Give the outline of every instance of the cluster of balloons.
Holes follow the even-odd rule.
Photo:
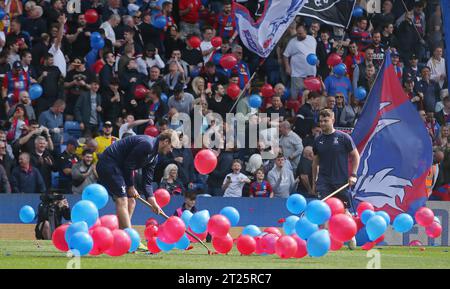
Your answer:
[[[110,256],[121,256],[127,253],[136,251],[140,243],[140,237],[137,231],[131,228],[120,230],[117,216],[113,215],[105,215],[99,218],[99,210],[105,207],[109,201],[109,197],[106,189],[102,186],[98,184],[93,184],[86,187],[83,191],[82,196],[82,200],[76,203],[72,209],[71,214],[71,223],[60,225],[54,232],[52,236],[52,242],[57,249],[66,252],[70,250],[74,255],[81,256],[89,254],[95,256],[102,254],[106,254]]]
[[[436,238],[440,236],[442,233],[442,227],[438,218],[436,218],[432,210],[426,207],[421,207],[416,211],[415,216],[416,223],[425,228],[425,231],[428,237],[432,238]]]

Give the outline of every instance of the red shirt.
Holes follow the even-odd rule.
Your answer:
[[[185,10],[189,7],[190,3],[193,6],[189,12],[185,15],[180,17],[181,21],[193,24],[197,23],[199,19],[199,12],[201,5],[202,5],[200,0],[180,0],[179,5],[179,10]]]

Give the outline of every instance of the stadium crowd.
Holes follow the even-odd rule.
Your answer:
[[[313,140],[322,133],[317,119],[322,108],[334,110],[336,128],[350,133],[362,109],[365,100],[355,96],[357,88],[364,88],[368,95],[383,61],[386,50],[390,49],[399,80],[422,118],[433,142],[436,173],[434,184],[436,188],[450,183],[450,106],[443,41],[442,17],[438,1],[382,1],[382,12],[354,17],[348,29],[328,26],[312,18],[298,17],[285,33],[276,48],[264,62],[241,44],[230,0],[176,0],[172,1],[128,0],[82,0],[80,14],[67,10],[67,0],[40,1],[0,0],[0,6],[6,14],[0,24],[0,71],[2,82],[0,105],[0,193],[43,193],[57,189],[64,193],[80,194],[87,185],[97,182],[96,164],[98,157],[112,143],[127,136],[144,133],[153,136],[169,128],[177,129],[170,121],[179,113],[200,114],[202,127],[193,128],[193,135],[206,132],[214,123],[208,112],[214,112],[224,117],[229,111],[246,115],[246,126],[261,121],[258,112],[279,113],[280,148],[275,159],[267,160],[260,156],[265,147],[236,149],[228,147],[214,150],[218,159],[217,169],[208,176],[198,174],[194,168],[194,156],[199,149],[175,148],[170,156],[160,158],[154,186],[166,188],[171,194],[180,195],[193,193],[229,197],[286,197],[295,192],[314,198],[312,189]],[[263,104],[258,110],[249,104],[250,95],[258,92],[264,83],[273,86],[272,94],[264,95]],[[337,75],[327,63],[331,54],[339,54],[347,68],[345,75]],[[256,76],[244,96],[237,100],[229,96],[227,88],[232,83],[244,88],[256,71]],[[240,0],[258,20],[264,10],[264,0]],[[231,69],[224,69],[220,64],[220,55],[233,54],[239,62]],[[99,51],[91,48],[91,35],[99,32],[104,43]],[[42,95],[35,100],[31,89],[35,83],[42,87]],[[310,89],[309,77],[316,77],[320,82],[319,89]],[[309,54],[317,54],[318,63],[315,67],[306,62]],[[212,43],[213,37],[220,37],[223,43],[217,48]],[[90,22],[92,8],[99,16],[95,23]],[[193,141],[180,134],[185,142]],[[195,40],[201,38],[199,47]],[[231,129],[225,125],[223,131]]]

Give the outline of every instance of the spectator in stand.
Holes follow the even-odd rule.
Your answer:
[[[420,37],[417,31],[415,26],[414,28],[413,19],[414,15],[413,11],[409,11],[405,14],[406,16],[402,22],[401,22],[396,31],[396,36],[400,44],[398,48],[399,53],[403,62],[405,62],[409,60],[413,54],[417,54],[419,51],[418,47],[420,42]]]
[[[318,111],[320,107],[321,95],[318,93],[313,91],[308,93],[307,98],[305,103],[299,110],[296,116],[296,119],[294,125],[294,131],[299,137],[303,139],[309,135],[311,135],[313,126],[318,123]]]
[[[88,149],[84,149],[82,153],[82,160],[79,162],[73,165],[71,172],[72,178],[72,193],[74,194],[81,195],[85,187],[91,184],[97,183],[98,177],[96,170],[96,166],[93,162],[93,151]]]
[[[165,169],[164,172],[164,176],[161,182],[159,187],[162,188],[166,189],[171,195],[184,195],[185,189],[183,185],[178,177],[178,169],[177,165],[173,164],[169,164]]]
[[[434,112],[431,112],[421,111],[418,113],[422,115],[422,118],[424,114],[425,116],[425,126],[430,136],[433,143],[435,142],[440,132],[440,126],[438,122],[436,120],[434,116]]]
[[[106,121],[103,125],[102,132],[103,130],[103,135],[101,136],[97,136],[95,139],[98,145],[96,153],[98,154],[102,154],[106,149],[107,148],[114,143],[114,142],[119,140],[118,138],[112,135],[113,127],[112,128],[112,123],[110,121]]]
[[[445,59],[441,56],[443,55],[443,51],[442,47],[436,47],[433,51],[433,56],[428,60],[427,65],[431,70],[431,79],[434,81],[439,83],[440,88],[443,88],[443,86],[447,79],[446,68]]]
[[[219,85],[224,85],[228,83],[228,79],[227,79],[226,75],[220,72],[216,69],[216,65],[212,62],[210,61],[205,64],[205,69],[203,73],[201,75],[205,80],[208,83],[210,83],[214,85],[221,84]]]
[[[330,31],[326,29],[322,29],[320,33],[320,40],[318,40],[316,51],[316,54],[319,60],[318,71],[318,75],[320,75],[324,80],[330,73],[330,69],[327,63],[328,56],[334,51],[333,45],[334,41],[330,41]]]
[[[411,79],[406,79],[408,80],[404,81],[403,86],[404,91],[408,96],[411,102],[418,111],[424,109],[423,98],[423,93],[417,93],[414,88],[415,84],[413,80]]]
[[[151,43],[146,46],[145,51],[143,56],[138,58],[137,60],[138,66],[138,70],[139,72],[148,76],[151,68],[155,66],[159,68],[159,69],[163,69],[165,68],[165,64],[158,52],[158,49]]]
[[[66,106],[65,101],[60,99],[56,100],[51,108],[44,112],[39,116],[39,124],[49,129],[55,149],[55,153],[57,154],[61,151],[60,147],[63,139],[63,129],[64,125],[63,118],[63,114]]]
[[[37,81],[43,88],[43,94],[37,101],[36,112],[39,114],[49,109],[52,104],[62,95],[60,85],[62,75],[58,67],[54,65],[54,56],[47,52],[43,57],[44,64],[38,68],[41,68],[37,70],[39,71]]]
[[[238,36],[237,25],[234,13],[232,9],[232,2],[229,0],[224,0],[222,12],[218,15],[217,20],[215,23],[215,30],[218,31],[218,35],[223,39],[229,39],[229,43],[233,43]]]
[[[364,52],[360,52],[358,49],[356,42],[351,42],[349,45],[349,52],[344,61],[345,66],[346,65],[348,73],[350,79],[353,80],[353,73],[354,71],[357,67],[358,66],[363,63],[365,59],[365,55]],[[323,77],[324,79],[327,77]]]
[[[212,96],[207,98],[208,106],[213,112],[217,113],[221,116],[224,121],[226,120],[226,114],[229,113],[233,104],[231,99],[226,95],[226,92],[224,86],[220,84],[216,84],[212,85]]]
[[[20,54],[20,57],[23,71],[28,74],[28,75],[30,78],[30,84],[32,83],[36,83],[37,76],[37,72],[33,66],[32,63],[32,55],[30,50],[22,50]]]
[[[191,44],[191,38],[195,36],[196,35],[189,35],[188,40],[186,40],[186,44],[185,48],[181,51],[181,59],[185,61],[189,66],[190,71],[192,71],[203,66],[204,61],[203,60],[203,56],[201,51],[200,48],[193,48]]]
[[[46,186],[44,181],[39,171],[30,164],[30,155],[27,153],[21,153],[18,160],[19,165],[13,169],[12,173],[11,180],[12,193],[39,194],[44,194],[46,191]]]
[[[11,193],[11,187],[9,181],[9,179],[3,166],[0,163],[0,193],[4,193],[8,194]],[[0,143],[0,151],[1,149],[2,143],[1,145]]]
[[[375,13],[371,19],[372,26],[377,30],[381,29],[383,25],[387,25],[392,24],[395,22],[395,16],[392,12],[393,4],[391,0],[387,0],[383,2],[382,7],[382,13]]]
[[[268,117],[271,117],[271,114],[278,114],[279,116],[280,121],[283,121],[287,119],[288,117],[288,113],[284,107],[280,96],[274,95],[271,100],[271,107],[266,110]]]
[[[350,79],[346,76],[344,74],[344,76],[333,74],[326,78],[324,82],[326,94],[332,96],[336,95],[337,92],[343,92],[344,94],[345,99],[345,103],[350,103],[351,99],[352,91],[352,85]]]
[[[231,73],[236,73],[239,79],[238,86],[239,84],[240,89],[244,89],[245,85],[246,86],[250,79],[250,72],[248,64],[243,60],[243,50],[242,46],[238,45],[234,45],[232,49],[232,53],[236,58],[238,62],[235,67],[231,69]]]
[[[187,79],[185,77],[185,72],[182,66],[179,62],[175,60],[176,61],[170,61],[168,64],[169,69],[169,73],[164,76],[163,78],[167,85],[169,89],[169,95],[173,95],[175,89],[178,85],[182,85],[183,87],[187,83]]]
[[[400,56],[397,51],[393,51],[391,55],[391,58],[392,64],[397,75],[399,81],[402,82],[403,80],[403,65],[400,61]]]
[[[63,13],[58,19],[58,23],[54,26],[56,30],[56,34],[52,42],[49,50],[47,51],[50,53],[54,56],[54,64],[58,67],[62,75],[65,79],[66,75],[67,65],[65,57],[63,52],[62,51],[62,44],[64,36],[65,31],[64,28],[66,24],[67,20],[66,16]]]
[[[299,164],[296,170],[296,177],[299,181],[298,180],[297,192],[302,195],[306,198],[317,198],[317,196],[313,194],[312,189],[313,180],[312,177],[312,163],[314,155],[313,150],[311,146],[306,146],[303,151]]]
[[[385,52],[385,48],[382,42],[381,34],[379,31],[375,31],[374,33],[373,31],[372,42],[371,47],[372,47],[374,51],[373,62],[376,67],[377,71],[378,70],[380,69],[382,64],[383,64]]]
[[[206,99],[208,96],[209,93],[209,97],[210,96],[212,92],[211,89],[207,90],[205,80],[203,77],[199,76],[193,79],[191,83],[191,87],[188,92],[192,94],[195,99],[200,98]]]
[[[58,184],[59,188],[67,193],[72,193],[72,168],[79,160],[76,154],[76,150],[78,146],[78,142],[74,139],[69,139],[67,142],[66,150],[62,153],[58,160],[59,180]]]
[[[71,44],[72,48],[72,53],[71,53],[73,57],[78,57],[82,58],[88,54],[90,50],[90,40],[91,32],[87,25],[86,19],[84,14],[78,14],[76,26],[73,26],[73,30],[69,32],[66,36],[67,41]]]
[[[304,79],[309,76],[315,76],[317,72],[317,68],[308,64],[306,60],[307,56],[312,53],[316,53],[317,43],[313,36],[307,35],[307,30],[303,24],[298,24],[296,29],[297,33],[296,37],[290,40],[283,54],[283,59],[286,72],[291,78],[291,99],[296,100],[304,88]]]
[[[244,185],[250,183],[250,179],[241,172],[242,167],[242,163],[239,159],[235,159],[232,164],[232,173],[227,174],[223,182],[222,188],[224,191],[224,197],[242,197],[242,192]]]
[[[175,108],[178,112],[182,113],[189,114],[193,108],[193,104],[194,98],[192,94],[185,92],[184,93],[183,84],[179,83],[175,88],[174,91],[174,95],[169,98],[168,103],[168,108],[170,109]]]
[[[137,120],[135,121],[134,117],[132,114],[128,114],[126,117],[126,121],[125,123],[121,125],[119,132],[119,139],[121,139],[123,135],[123,134],[127,133],[132,135],[136,135],[136,134],[133,129],[134,128],[144,124],[150,123],[148,124],[154,124],[152,123],[154,122],[149,119]]]
[[[303,149],[302,140],[296,133],[291,130],[291,124],[287,121],[283,121],[280,125],[279,129],[280,133],[280,147],[282,148],[285,158],[290,161],[292,169],[296,170],[302,154]]]
[[[418,92],[423,94],[424,106],[426,112],[435,112],[436,105],[440,98],[440,88],[438,83],[431,79],[431,69],[428,67],[423,67],[421,70],[422,79],[419,82],[416,88]]]
[[[203,40],[200,47],[203,57],[203,62],[206,63],[210,61],[214,52],[216,51],[216,48],[212,45],[211,41],[212,39],[215,35],[213,28],[209,26],[205,26],[203,29]]]
[[[187,210],[191,212],[193,214],[197,212],[197,208],[195,207],[197,194],[193,191],[186,191],[184,195],[184,202],[180,208],[176,209],[176,210],[173,215],[176,216],[181,217],[184,211]]]
[[[80,128],[84,133],[86,135],[98,135],[98,130],[101,123],[102,103],[102,96],[98,92],[100,87],[99,80],[95,79],[90,83],[90,92],[83,92],[78,99],[74,110],[75,118],[80,124]]]
[[[31,121],[32,120],[36,120],[36,115],[30,99],[29,94],[27,91],[22,91],[19,96],[19,102],[11,108],[9,112],[8,113],[9,117],[12,117],[14,113],[17,106],[18,105],[23,105],[25,108],[27,118]]]
[[[397,38],[394,34],[394,25],[391,23],[383,25],[382,32],[382,44],[383,44],[385,48],[394,48],[399,49],[399,47],[400,43],[398,42]]]
[[[25,126],[28,126],[29,123],[28,118],[26,114],[26,110],[24,106],[20,104],[18,105],[17,105],[13,115],[10,120],[11,126],[10,130],[8,132],[7,137],[8,141],[13,142],[19,139]]]
[[[297,185],[297,181],[294,178],[292,169],[285,165],[285,158],[283,154],[279,154],[275,160],[275,165],[268,174],[268,181],[272,186],[274,194],[274,197],[281,198],[288,198],[291,193],[293,193]]]
[[[20,61],[15,61],[12,67],[12,71],[7,73],[3,80],[2,92],[2,96],[5,100],[7,98],[9,105],[16,105],[19,101],[19,96],[22,91],[28,91],[29,87],[30,87],[31,81],[30,77],[28,73],[24,71],[22,65]]]
[[[366,66],[365,74],[364,72],[363,76],[362,74],[357,84],[357,87],[361,87],[365,88],[366,92],[369,92],[371,89],[375,81],[376,77],[376,69],[375,65],[370,64]]]
[[[357,21],[356,25],[352,30],[350,34],[350,39],[357,44],[358,48],[358,50],[363,51],[372,44],[372,36],[368,29],[368,21],[366,17],[362,16]]]
[[[250,197],[260,197],[273,198],[274,194],[272,188],[270,184],[266,179],[265,181],[265,174],[263,169],[261,168],[260,168],[256,170],[255,175],[255,180],[250,186]]]
[[[409,59],[408,61],[409,65],[404,66],[403,77],[404,81],[410,79],[414,81],[416,86],[421,79],[421,70],[419,66],[417,65],[419,64],[418,57],[414,54],[412,54]]]
[[[194,34],[199,36],[201,34],[199,24],[199,12],[204,8],[200,0],[180,0],[179,3],[180,27],[182,39],[186,39],[188,35]]]
[[[184,49],[186,45],[180,38],[181,37],[176,24],[171,25],[173,26],[169,26],[168,31],[168,35],[166,35],[164,42],[164,46],[166,50],[165,53],[166,56],[171,56],[174,50],[178,50],[180,51]]]
[[[443,107],[440,111],[436,113],[436,119],[438,122],[440,126],[444,126],[450,124],[450,99],[447,95],[443,100]]]
[[[53,158],[51,154],[51,150],[48,149],[49,145],[45,137],[41,136],[35,137],[34,144],[35,146],[33,151],[31,152],[30,157],[31,165],[37,169],[40,173],[44,181],[47,188],[53,187],[52,186],[51,180],[52,176],[52,171],[55,171],[56,166]]]
[[[15,164],[15,162],[11,155],[7,152],[8,146],[6,140],[7,139],[3,140],[0,139],[0,165],[4,168],[7,178],[10,179],[11,177],[12,170]],[[4,132],[2,135],[5,136]]]
[[[86,68],[85,64],[85,60],[82,58],[74,58],[71,63],[70,67],[64,82],[64,88],[68,90],[66,97],[67,108],[65,112],[66,114],[66,118],[73,119],[74,117],[74,110],[77,102],[80,97],[84,92],[88,92],[90,89],[90,84],[94,77],[92,73]]]
[[[354,67],[352,83],[353,87],[357,87],[358,84],[357,84],[360,79],[364,75],[366,71],[366,67],[370,65],[374,65],[373,59],[374,53],[374,49],[370,47],[366,49],[364,59],[363,61]]]
[[[105,22],[99,27],[105,31],[106,38],[110,40],[115,48],[118,48],[122,46],[124,42],[124,40],[120,40],[116,39],[116,34],[114,30],[120,23],[121,22],[121,18],[119,15],[115,14],[111,14],[109,17],[108,21]]]

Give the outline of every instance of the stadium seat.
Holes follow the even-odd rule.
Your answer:
[[[77,139],[81,137],[82,133],[79,122],[73,121],[66,121],[64,125],[64,133],[66,134],[70,137],[76,138]]]

